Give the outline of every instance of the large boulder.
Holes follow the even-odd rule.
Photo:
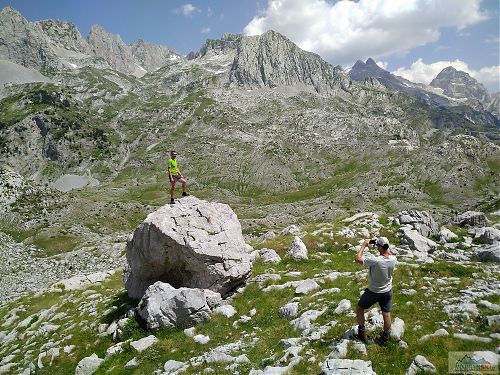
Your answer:
[[[497,241],[492,244],[481,247],[475,250],[471,257],[471,260],[486,262],[491,262],[500,263],[500,242]]]
[[[496,241],[500,241],[500,229],[495,228],[491,227],[483,227],[479,228],[475,228],[468,232],[474,235],[474,242],[482,243],[487,244],[491,244],[495,242]]]
[[[491,222],[485,217],[484,213],[475,211],[467,211],[458,215],[451,221],[452,223],[462,227],[467,226],[479,227],[486,226]]]
[[[401,242],[408,245],[412,249],[418,252],[426,254],[431,253],[437,248],[437,244],[433,241],[420,234],[415,230],[408,227],[401,227],[396,235],[401,238]]]
[[[177,289],[166,283],[159,281],[149,287],[140,302],[137,309],[140,316],[146,321],[148,329],[155,331],[168,327],[181,329],[190,327],[202,322],[209,320],[211,311],[207,303],[207,296],[204,289],[186,288],[184,287]]]
[[[243,237],[240,223],[229,205],[209,202],[190,196],[181,199],[174,205],[165,205],[149,215],[143,223],[137,228],[127,244],[127,264],[124,275],[126,288],[130,297],[140,299],[148,287],[157,281],[169,283],[174,287],[187,287],[213,290],[225,296],[242,284],[250,276],[252,267],[248,249]]]
[[[417,211],[412,210],[408,211],[403,211],[398,214],[397,219],[401,225],[407,225],[416,231],[421,235],[425,237],[429,237],[430,235],[437,234],[439,228],[430,213],[426,211]]]

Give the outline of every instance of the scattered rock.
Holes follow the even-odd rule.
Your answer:
[[[164,367],[164,372],[160,375],[172,375],[176,374],[181,373],[187,370],[188,366],[186,363],[174,360],[169,360],[165,362]]]
[[[406,371],[406,375],[415,375],[422,372],[425,373],[436,373],[436,369],[434,365],[430,362],[423,356],[419,355],[417,355],[414,359],[410,366]]]
[[[140,353],[147,349],[158,342],[158,339],[153,335],[151,335],[138,340],[130,342],[130,346],[135,350]]]
[[[98,368],[104,360],[99,358],[98,357],[95,353],[91,355],[91,356],[83,358],[78,364],[75,371],[75,375],[90,375],[94,373]]]
[[[479,311],[475,303],[460,303],[458,304],[451,304],[444,307],[444,311],[452,318],[457,318],[465,320],[469,320],[471,317],[475,317],[479,315]]]
[[[486,325],[491,328],[500,327],[500,315],[491,315],[489,316],[485,316],[484,319]]]
[[[279,308],[278,311],[278,316],[281,318],[285,317],[285,318],[289,320],[294,318],[298,316],[299,306],[299,302],[291,302],[293,303],[289,303],[284,306]]]
[[[223,315],[227,318],[229,318],[233,316],[237,313],[236,309],[231,305],[223,305],[214,309],[213,312],[219,314]]]
[[[193,340],[198,343],[203,344],[205,344],[209,342],[210,341],[210,337],[205,335],[200,334],[198,335],[193,336]]]
[[[500,305],[492,303],[486,300],[481,300],[476,304],[481,307],[482,307],[495,311],[500,311]]]
[[[462,333],[456,333],[452,335],[455,338],[466,341],[477,341],[481,342],[488,343],[492,342],[492,339],[488,337],[482,337],[475,335],[466,334]]]
[[[352,375],[350,374],[377,375],[373,370],[371,361],[357,360],[327,358],[321,367],[323,375]]]
[[[440,244],[444,244],[454,239],[458,239],[458,235],[457,235],[447,228],[443,227],[442,227],[438,235]]]
[[[320,287],[317,283],[317,282],[311,279],[305,279],[307,280],[300,281],[295,290],[295,293],[300,295],[301,294],[308,294],[312,291],[320,288]]]
[[[442,328],[435,331],[435,332],[431,334],[427,334],[421,337],[420,340],[423,341],[428,340],[426,339],[434,337],[439,336],[447,336],[449,335],[448,331],[445,330],[447,329]]]
[[[396,235],[401,238],[402,243],[405,243],[409,245],[411,249],[425,254],[434,252],[433,251],[437,248],[437,244],[433,241],[423,236],[416,231],[407,227],[403,227],[399,229]]]
[[[288,365],[284,367],[274,366],[268,366],[263,370],[256,370],[254,369],[250,370],[249,375],[283,375],[287,373],[296,365],[302,360],[302,357],[298,356],[298,357],[293,358]]]
[[[205,289],[181,288],[177,289],[166,283],[158,281],[149,287],[140,302],[137,309],[139,314],[147,323],[148,329],[156,331],[166,327],[175,328],[185,328],[190,327],[198,323],[210,320],[210,311],[206,301]]]
[[[271,249],[264,248],[264,249],[259,250],[259,253],[260,257],[264,263],[277,263],[281,262],[281,258],[275,250]]]
[[[438,227],[436,223],[430,214],[426,211],[415,211],[403,211],[398,214],[397,219],[401,225],[408,225],[417,232],[424,237],[428,237],[438,232]]]
[[[404,321],[400,318],[396,317],[392,322],[390,333],[390,337],[398,341],[402,339],[403,335],[404,335],[405,325]]]
[[[124,367],[127,371],[128,370],[132,369],[138,366],[138,362],[137,358],[134,357],[134,358],[127,362]]]
[[[285,256],[289,257],[295,260],[309,259],[308,258],[307,249],[305,245],[302,241],[298,236],[295,236],[293,241],[292,243],[288,248],[285,254]]]
[[[341,300],[336,308],[335,307],[334,314],[341,314],[351,309],[351,303],[349,300],[345,299],[344,299],[342,300]]]
[[[477,229],[473,231],[474,235],[474,242],[488,244],[492,244],[496,242],[500,241],[500,230],[496,228],[488,227],[483,227],[481,228],[477,228]]]

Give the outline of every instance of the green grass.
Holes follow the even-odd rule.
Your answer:
[[[438,261],[416,268],[399,264],[394,275],[393,319],[399,317],[406,322],[403,339],[410,346],[403,350],[393,341],[386,348],[374,344],[367,346],[368,356],[364,358],[350,347],[348,358],[371,359],[375,372],[382,374],[403,374],[417,354],[423,355],[437,367],[438,373],[446,373],[448,364],[447,351],[495,350],[496,344],[461,341],[452,337],[441,337],[422,342],[419,337],[443,327],[444,322],[454,324],[454,328],[446,327],[450,333],[463,331],[487,337],[491,332],[478,321],[452,321],[443,310],[443,299],[457,294],[475,281],[474,272],[481,277],[486,276],[481,266],[465,267],[459,264]],[[123,353],[115,355],[103,363],[95,374],[150,374],[170,359],[183,361],[200,355],[217,346],[241,340],[247,344],[253,336],[259,340],[243,350],[230,355],[246,354],[251,363],[238,366],[241,373],[275,364],[285,354],[278,344],[280,339],[301,336],[286,319],[277,317],[277,309],[295,298],[294,288],[264,292],[253,282],[230,303],[239,311],[237,315],[229,319],[219,315],[213,315],[210,321],[196,326],[196,333],[210,336],[210,341],[207,345],[198,344],[179,330],[166,329],[155,333],[160,342],[142,353],[136,353],[129,345],[125,345]],[[310,224],[300,228],[310,233],[303,238],[309,250],[310,260],[296,261],[285,258],[278,264],[265,264],[259,261],[254,264],[253,275],[268,273],[280,273],[281,281],[268,281],[265,285],[315,277],[333,271],[352,272],[334,280],[325,279],[320,289],[339,288],[340,292],[315,296],[311,293],[300,298],[300,314],[311,308],[327,310],[313,323],[322,326],[334,320],[338,323],[321,339],[308,344],[301,354],[304,358],[289,374],[319,374],[321,364],[331,351],[330,344],[342,338],[345,331],[356,324],[354,316],[335,315],[333,311],[341,299],[349,299],[354,309],[361,290],[366,287],[366,276],[353,277],[364,268],[354,262],[355,252],[348,249],[360,239],[348,239],[334,235],[333,239],[326,235],[333,228],[339,229],[344,225],[339,217],[334,223]],[[104,297],[96,302],[87,301],[80,291],[64,291],[60,293],[46,293],[41,296],[27,296],[0,309],[0,316],[5,316],[14,306],[23,306],[19,321],[44,309],[52,308],[57,312],[64,311],[70,315],[59,322],[79,323],[87,320],[96,321],[83,307],[93,305],[97,312],[97,323],[112,323],[138,302],[128,298],[124,291],[121,273],[117,273],[101,285],[92,287],[93,292]],[[63,374],[72,373],[79,359],[96,352],[102,359],[107,348],[114,343],[108,338],[96,338],[96,329],[83,326],[74,327],[73,337],[68,343],[79,343],[75,354],[59,356],[52,366],[48,366],[39,373]],[[278,236],[258,244],[254,248],[272,247],[283,257],[293,236]],[[151,334],[145,330],[143,321],[131,319],[124,329],[124,338],[137,339]],[[459,276],[459,284],[448,283],[452,290],[441,291],[435,280]],[[257,311],[250,322],[232,325],[242,315],[249,315],[252,308]],[[217,374],[233,374],[222,364],[210,364]],[[135,356],[140,366],[124,372],[124,365]],[[396,243],[392,228],[386,228],[381,233],[390,237],[392,242]],[[206,365],[194,368],[190,367],[186,374],[200,373]],[[418,292],[412,296],[402,295],[401,290],[411,288]],[[301,271],[299,279],[284,275],[291,271]],[[485,298],[494,303],[500,303],[500,295]],[[53,337],[66,335],[60,328]],[[428,286],[434,286],[434,293],[428,294]],[[42,337],[36,340],[36,345],[42,345]],[[325,233],[311,234],[321,228]],[[306,360],[311,357],[316,357],[313,363]],[[40,324],[33,316],[33,324]]]

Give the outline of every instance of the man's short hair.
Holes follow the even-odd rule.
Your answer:
[[[170,153],[171,156],[177,155],[177,152],[174,150],[173,149]]]

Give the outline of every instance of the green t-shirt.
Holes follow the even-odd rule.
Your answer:
[[[169,159],[168,162],[168,168],[169,168],[172,175],[174,176],[178,174],[179,172],[177,166],[177,160],[171,159]]]

